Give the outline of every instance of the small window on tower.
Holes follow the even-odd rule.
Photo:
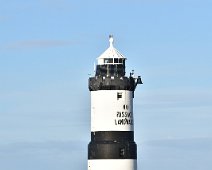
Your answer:
[[[118,58],[114,58],[114,63],[118,63]]]
[[[120,148],[120,152],[119,153],[120,157],[124,157],[125,153],[125,149],[124,148]]]
[[[105,58],[107,59],[104,59],[104,63],[109,63],[109,59]]]
[[[105,58],[104,61],[104,63],[113,63],[113,59],[111,58]]]
[[[123,61],[121,57],[119,60],[119,63],[123,63]]]
[[[109,58],[109,63],[113,63],[113,58]]]
[[[117,94],[117,100],[121,98],[122,98],[122,94],[123,93],[119,92]]]

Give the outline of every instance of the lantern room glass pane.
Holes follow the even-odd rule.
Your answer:
[[[118,60],[118,58],[114,58],[114,63],[119,63]]]
[[[123,59],[121,58],[119,58],[119,63],[123,63]]]
[[[104,63],[113,63],[113,59],[111,58],[105,58],[104,61]]]

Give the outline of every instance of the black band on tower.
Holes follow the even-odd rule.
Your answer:
[[[130,76],[131,77],[119,77],[121,76],[115,77],[117,76],[111,77],[107,77],[98,76],[89,78],[89,89],[90,91],[105,90],[125,90],[134,91],[137,85],[134,78]]]
[[[111,142],[105,142],[101,141],[103,142],[90,142],[88,146],[88,159],[137,159],[137,147],[135,142],[115,142],[109,141]]]
[[[102,131],[98,132],[92,132],[91,135],[91,141],[88,146],[88,159],[137,159],[137,147],[135,142],[134,141],[134,132],[132,131]]]

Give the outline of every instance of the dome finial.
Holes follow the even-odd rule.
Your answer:
[[[109,35],[110,48],[111,47],[113,47],[113,41],[114,43],[113,35]]]

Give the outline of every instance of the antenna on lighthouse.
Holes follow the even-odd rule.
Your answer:
[[[93,67],[94,75],[96,71],[96,66],[95,61]]]
[[[113,35],[109,35],[110,48],[111,47],[113,47],[113,41],[114,43]]]

